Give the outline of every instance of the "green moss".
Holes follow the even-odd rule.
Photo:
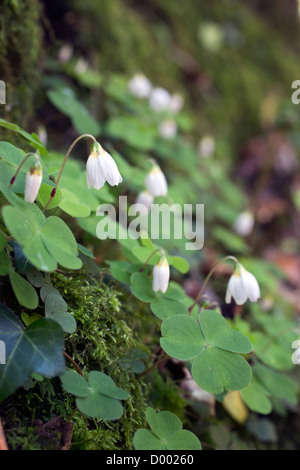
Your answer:
[[[41,26],[39,22],[41,9],[39,0],[3,0],[0,5],[0,79],[4,81],[6,85],[6,99],[7,103],[5,106],[1,105],[1,117],[14,122],[26,128],[34,108],[34,98],[37,92],[39,75],[38,70],[38,63],[41,53]],[[1,130],[1,135],[3,139],[3,130]]]
[[[121,387],[128,391],[130,398],[123,402],[124,413],[121,419],[113,422],[99,421],[85,417],[78,411],[74,417],[74,432],[72,446],[77,449],[132,449],[133,435],[138,428],[145,426],[145,412],[149,396],[149,387],[129,369],[120,365],[121,361],[133,347],[139,346],[139,341],[131,327],[133,319],[131,314],[121,304],[119,298],[120,294],[111,282],[105,283],[99,276],[89,277],[85,274],[65,276],[58,274],[53,276],[53,284],[61,292],[77,322],[77,331],[71,335],[66,335],[65,349],[81,368],[85,376],[92,370],[102,371],[107,374]],[[59,378],[39,382],[33,381],[33,386],[27,391],[21,389],[9,398],[4,410],[2,406],[0,411],[5,421],[6,428],[11,436],[25,436],[27,428],[31,437],[36,418],[44,423],[56,416],[60,415],[66,420],[71,414],[75,407],[75,400],[73,396],[66,393],[61,387]],[[43,441],[44,449],[53,446],[53,441],[47,442]],[[14,437],[10,441],[11,448],[15,448]],[[39,445],[37,441],[33,437],[31,445]],[[24,448],[28,448],[28,442],[23,441]],[[21,440],[16,439],[16,446],[20,445]],[[67,363],[67,367],[73,368],[72,364]],[[18,423],[17,429],[14,423]]]

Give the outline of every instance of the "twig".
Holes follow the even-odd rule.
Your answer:
[[[3,427],[1,422],[1,418],[0,420],[0,450],[9,450],[7,445],[4,433]]]

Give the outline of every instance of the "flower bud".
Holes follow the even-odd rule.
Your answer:
[[[163,293],[167,292],[169,282],[170,274],[170,270],[168,262],[165,256],[163,256],[160,260],[158,264],[154,266],[153,273],[153,291],[156,292],[160,291]]]
[[[34,202],[38,194],[42,181],[42,168],[38,160],[37,160],[35,164],[31,167],[26,176],[25,183],[25,192],[24,197],[25,201],[32,203]]]

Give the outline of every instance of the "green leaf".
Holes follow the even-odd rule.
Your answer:
[[[82,266],[82,262],[78,257],[77,243],[70,229],[60,218],[53,216],[46,219],[44,215],[36,205],[17,201],[17,207],[5,206],[2,213],[6,225],[12,234],[21,245],[24,253],[32,264],[38,269],[44,271],[52,271],[56,269],[58,263],[67,268],[72,269],[78,269]]]
[[[192,364],[192,375],[197,384],[202,388],[207,391],[214,394],[222,393],[225,390],[238,390],[242,389],[248,385],[251,379],[251,368],[246,360],[238,354],[212,347],[207,347],[201,354],[196,357]]]
[[[184,315],[188,315],[188,307],[182,302],[176,299],[169,299],[164,296],[156,298],[150,305],[151,310],[159,319],[164,320],[170,316],[178,314]]]
[[[92,116],[87,109],[76,97],[73,91],[69,88],[66,87],[59,90],[52,90],[48,92],[48,96],[52,104],[60,110],[65,115],[69,116],[75,129],[81,134],[87,133],[92,134],[96,136],[100,134],[100,126],[96,120]]]
[[[239,390],[247,386],[251,379],[251,368],[245,359],[235,352],[241,352],[245,353],[251,351],[251,344],[248,339],[240,333],[229,328],[224,318],[214,311],[205,310],[201,312],[199,320],[200,324],[195,319],[190,316],[184,315],[174,315],[164,320],[161,327],[162,337],[160,341],[161,345],[165,352],[176,359],[185,360],[192,360],[192,376],[201,388],[211,393],[221,393],[225,390]]]
[[[6,239],[2,232],[0,230],[0,253],[3,250],[6,242]]]
[[[9,272],[11,265],[10,259],[5,251],[1,251],[0,254],[0,276],[6,276]]]
[[[68,309],[68,307],[62,296],[60,294],[58,295],[51,293],[49,293],[46,298],[45,303],[45,309],[46,315],[54,314],[57,313],[62,312],[66,312]]]
[[[168,438],[172,434],[182,429],[182,424],[180,419],[176,415],[172,413],[167,411],[163,411],[158,413],[152,408],[148,407],[146,411],[146,418],[152,430],[156,435],[160,439],[164,440]]]
[[[61,376],[62,385],[68,392],[74,394],[76,397],[76,405],[81,412],[91,417],[107,420],[115,420],[120,418],[123,413],[123,408],[119,400],[127,399],[129,396],[126,391],[116,386],[111,378],[105,374],[97,371],[91,371],[88,375],[88,382],[78,374],[72,371],[68,371]]]
[[[12,287],[15,295],[19,303],[23,306],[29,309],[33,309],[37,308],[38,304],[38,296],[36,291],[28,281],[26,280],[12,269],[9,272],[9,276]]]
[[[60,292],[55,288],[52,285],[48,284],[44,284],[41,288],[40,292],[40,296],[43,301],[44,303],[46,299],[46,298],[49,294],[53,294],[59,296],[61,296]]]
[[[196,320],[186,315],[175,315],[163,321],[161,328],[162,337],[160,343],[163,349],[171,356],[177,359],[184,360],[188,360],[194,358],[203,350],[207,343],[202,333],[200,326]]]
[[[100,393],[109,397],[121,400],[128,399],[129,397],[128,393],[123,389],[116,386],[114,382],[110,377],[103,373],[96,371],[91,371],[88,375],[88,381],[91,387],[92,387]]]
[[[60,294],[50,293],[46,296],[45,303],[45,307],[46,317],[52,319],[58,323],[62,327],[63,331],[68,333],[72,333],[76,331],[77,324],[75,319],[71,313],[67,311],[68,307],[66,303]]]
[[[297,401],[298,386],[292,379],[281,373],[279,373],[261,364],[257,363],[253,368],[253,372],[258,379],[268,392],[273,396],[280,399],[284,399],[296,405]]]
[[[131,285],[131,290],[132,294],[140,300],[144,302],[150,302],[155,301],[156,295],[152,288],[152,281],[146,273],[142,272],[137,272],[132,274],[130,279]]]
[[[65,365],[63,355],[63,332],[57,323],[47,319],[41,319],[31,324],[28,328],[24,329],[22,324],[15,314],[11,310],[0,304],[0,321],[1,327],[0,340],[5,342],[6,348],[6,365],[0,367],[0,402],[6,398],[25,382],[32,372],[36,372],[44,376],[53,377],[63,373]]]
[[[200,322],[203,334],[209,344],[228,351],[246,354],[251,352],[252,346],[248,338],[241,333],[230,328],[224,317],[215,311],[205,310],[200,314]]]
[[[48,201],[55,186],[50,185],[43,182],[42,181],[37,198],[37,201],[44,207]],[[56,190],[55,195],[51,201],[47,209],[51,209],[56,207],[61,203],[62,199],[62,192],[60,188],[56,186]]]
[[[135,434],[133,443],[136,450],[201,450],[201,444],[197,437],[191,432],[186,430],[182,430],[182,424],[179,418],[174,414],[168,411],[162,411],[157,413],[152,408],[148,407],[146,411],[146,418],[153,432],[145,429],[139,429]]]
[[[245,403],[251,410],[261,414],[269,414],[272,410],[272,403],[270,400],[270,394],[263,385],[259,383],[257,379],[253,376],[251,381],[249,385],[240,392],[241,396]]]
[[[77,243],[69,227],[58,217],[54,216],[50,216],[40,228],[40,233],[43,239],[45,246],[56,261],[63,266],[70,269],[78,269],[82,266],[82,262],[78,257]]]
[[[62,199],[59,205],[60,209],[67,213],[73,217],[87,217],[90,215],[91,211],[90,207],[79,199],[75,193],[64,188],[62,190]]]
[[[87,248],[79,243],[77,243],[77,247],[79,252],[80,252],[89,258],[94,259],[95,259],[95,257],[91,251]]]
[[[183,274],[187,273],[188,272],[190,267],[188,261],[185,259],[181,257],[177,256],[167,256],[168,261],[170,265],[171,265]]]
[[[131,146],[140,150],[146,151],[150,150],[154,147],[156,134],[156,129],[149,127],[149,125],[143,124],[141,121],[131,117],[123,116],[119,116],[114,118],[110,119],[105,129],[106,133],[110,136],[114,138],[118,138],[123,140]]]
[[[26,277],[29,282],[35,287],[39,288],[40,286],[41,288],[44,283],[44,278],[43,274],[39,271],[33,268],[33,269],[27,271],[26,273]]]
[[[120,282],[128,284],[130,283],[130,274],[128,270],[131,265],[132,264],[128,262],[123,260],[116,260],[112,261],[107,261],[110,267],[110,273],[112,277]]]

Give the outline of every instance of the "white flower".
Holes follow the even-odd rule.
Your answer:
[[[145,75],[141,74],[135,74],[128,83],[128,88],[131,94],[141,99],[149,97],[152,89],[152,85],[150,81]]]
[[[167,259],[163,256],[160,260],[158,264],[154,266],[153,273],[153,291],[156,292],[160,291],[164,294],[166,292],[168,287],[170,275],[170,270],[169,265]]]
[[[161,112],[169,110],[170,108],[172,98],[169,92],[166,90],[160,87],[155,87],[151,92],[149,100],[149,104],[152,109],[157,112]]]
[[[149,211],[154,200],[154,196],[146,190],[138,194],[137,198],[135,203],[143,205],[145,208],[145,213],[147,213]]]
[[[248,211],[245,211],[240,214],[239,215],[233,225],[234,230],[240,235],[245,237],[251,234],[252,230],[253,230],[254,222],[255,221],[252,212]]]
[[[208,135],[206,136],[204,136],[200,141],[198,145],[198,153],[203,157],[207,158],[211,157],[214,153],[215,149],[215,141],[213,137]]]
[[[166,119],[162,121],[159,126],[159,133],[162,137],[166,139],[170,139],[174,138],[177,134],[177,126],[176,122],[172,119]]]
[[[26,176],[25,183],[25,192],[24,197],[25,201],[32,203],[34,202],[38,194],[42,181],[42,168],[38,160],[37,160],[34,166],[32,166]]]
[[[183,96],[177,93],[176,93],[171,96],[170,106],[169,104],[169,110],[173,113],[178,113],[183,108],[184,102]]]
[[[238,262],[235,267],[234,272],[231,277],[228,284],[225,299],[226,303],[230,303],[232,297],[239,306],[243,304],[247,301],[248,297],[250,301],[257,301],[260,297],[260,289],[257,281],[253,274],[248,271]]]
[[[120,174],[117,166],[114,160],[109,153],[104,150],[98,142],[95,142],[92,146],[91,153],[87,160],[86,169],[86,176],[87,184],[88,188],[94,187],[95,189],[99,189],[103,187],[106,181],[112,186],[117,185],[122,182],[122,178]]]
[[[167,195],[168,187],[167,182],[165,176],[158,165],[154,165],[150,172],[147,175],[145,179],[145,185],[149,193],[153,195],[154,197],[161,196],[165,196]]]

